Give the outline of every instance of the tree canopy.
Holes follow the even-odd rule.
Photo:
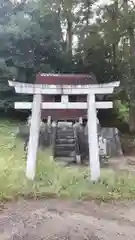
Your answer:
[[[131,130],[135,130],[135,66],[134,62],[135,58],[135,38],[134,34],[135,26],[135,3],[131,0],[113,0],[110,4],[94,6],[99,1],[93,0],[29,0],[16,1],[4,0],[0,0],[0,81],[0,108],[6,108],[7,110],[13,107],[13,103],[17,97],[24,100],[25,96],[17,96],[8,86],[8,80],[14,78],[18,81],[29,82],[35,82],[36,73],[40,72],[55,73],[88,73],[93,72],[96,76],[98,82],[107,82],[120,80],[121,84],[120,92],[117,97],[120,98],[123,104],[125,103],[129,110],[129,119]]]

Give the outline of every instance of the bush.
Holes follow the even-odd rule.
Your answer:
[[[118,118],[123,122],[128,124],[129,122],[129,107],[128,102],[117,101],[115,107],[116,105],[116,110],[118,114]]]

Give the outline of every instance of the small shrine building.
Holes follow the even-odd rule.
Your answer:
[[[41,74],[39,73],[36,77],[36,84],[42,84],[50,86],[48,85],[70,85],[81,85],[82,87],[86,85],[97,84],[96,77],[92,74],[88,75],[84,74],[63,74],[58,75],[48,74]],[[54,109],[52,105],[52,109],[42,109],[41,116],[42,119],[47,120],[50,115],[51,120],[55,121],[59,120],[60,121],[77,121],[81,118],[86,120],[87,118],[87,109]],[[44,102],[48,102],[52,103],[55,102],[59,103],[64,101],[65,100],[68,102],[72,103],[79,102],[77,103],[87,102],[87,95],[82,95],[78,93],[79,94],[74,95],[71,94],[66,96],[64,95],[59,94],[45,95],[42,96],[42,101]]]

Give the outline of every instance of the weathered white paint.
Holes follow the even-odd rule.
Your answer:
[[[114,87],[118,87],[120,83],[118,82],[110,83],[106,84],[102,84],[84,85],[53,85],[35,84],[29,84],[12,81],[9,81],[9,85],[13,87],[15,87],[15,91],[18,93],[27,94],[61,94],[66,95],[73,94],[71,95],[86,94],[106,94],[113,93],[113,91]]]
[[[44,109],[87,109],[88,107],[88,106],[87,102],[73,102],[75,103],[67,102],[45,102],[47,103],[42,103],[41,108]],[[15,109],[31,109],[32,107],[32,103],[30,102],[16,102],[15,105]],[[96,108],[99,109],[108,109],[113,107],[113,103],[111,102],[96,102],[95,105],[96,103]]]
[[[97,181],[100,177],[100,170],[99,153],[98,139],[97,130],[97,115],[96,111],[95,96],[94,94],[90,94],[89,96],[88,94],[88,134],[89,152],[90,167],[91,173],[91,180],[93,181]]]
[[[105,88],[111,87],[115,88],[113,87],[118,87],[120,83],[119,81],[112,82],[108,83],[99,84],[81,85],[82,84],[78,85],[60,85],[52,84],[54,85],[50,84],[37,84],[25,83],[14,81],[8,81],[9,85],[9,86],[14,87],[20,86],[26,88],[30,87],[33,88],[51,89],[61,88],[65,89],[65,88],[69,89],[74,88],[80,89],[82,88],[86,89],[91,88],[102,88],[106,87]]]
[[[83,124],[83,118],[81,116],[79,119],[79,123],[82,124]]]
[[[33,106],[32,102],[15,102],[14,104],[14,108],[17,109],[32,109],[32,104]]]
[[[102,155],[106,156],[107,154],[107,140],[105,139],[101,136],[99,136],[98,140],[99,146],[99,150],[100,156],[104,156]]]
[[[51,125],[51,116],[48,116],[47,120],[47,124],[50,125]]]
[[[69,96],[67,95],[62,95],[61,101],[64,105],[65,102],[65,104],[69,102]]]
[[[30,88],[31,87],[25,88],[18,86],[19,87],[15,87],[15,89],[16,93],[27,94],[37,94],[58,95],[56,94],[61,95],[61,94],[70,95],[75,95],[84,94],[82,95],[94,93],[101,94],[109,94],[113,93],[113,87],[103,88],[98,88],[100,89],[94,88],[90,88],[86,89],[82,87],[81,89],[77,88],[70,88],[72,89],[64,88],[52,88],[42,89],[38,87],[39,88],[32,88],[34,87]]]
[[[40,125],[41,111],[41,106],[42,96],[40,95],[34,95],[33,99],[32,114],[31,120],[30,133],[28,148],[27,164],[26,171],[26,175],[28,179],[33,180],[35,176],[36,166],[36,160],[38,148],[39,134]]]
[[[76,162],[79,166],[81,163],[81,156],[80,155],[76,155]]]
[[[27,122],[28,128],[30,126],[31,122],[31,115],[30,115],[27,120]]]
[[[53,128],[56,127],[57,124],[55,120],[54,122],[53,120],[52,125]]]

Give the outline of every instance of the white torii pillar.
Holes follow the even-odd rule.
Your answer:
[[[100,169],[99,152],[98,136],[97,127],[97,114],[95,98],[95,94],[89,94],[87,98],[88,104],[88,136],[89,154],[90,167],[91,173],[91,180],[93,181],[97,181],[100,177]]]
[[[40,94],[35,94],[33,97],[32,113],[30,127],[30,131],[28,147],[28,154],[27,159],[26,174],[27,178],[33,180],[35,176],[36,168],[36,163],[38,147],[39,137],[40,125],[41,113],[41,109],[42,95]]]

